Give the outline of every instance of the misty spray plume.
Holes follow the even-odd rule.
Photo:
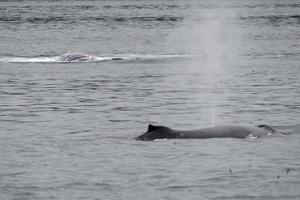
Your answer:
[[[174,50],[191,55],[193,55],[198,59],[193,59],[185,69],[188,70],[190,75],[194,74],[198,75],[197,89],[196,93],[197,93],[196,97],[201,105],[201,110],[199,110],[199,120],[207,119],[210,126],[223,121],[220,118],[221,114],[218,108],[220,106],[226,106],[228,95],[226,84],[229,78],[230,67],[235,65],[239,44],[239,35],[240,31],[238,25],[234,22],[236,16],[234,10],[231,8],[223,7],[210,9],[212,7],[205,5],[194,5],[195,10],[191,12],[190,16],[186,18],[183,24],[177,29],[172,34],[170,38],[170,46],[174,48]]]

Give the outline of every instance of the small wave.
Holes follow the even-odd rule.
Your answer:
[[[170,9],[174,8],[174,9],[179,7],[179,5],[173,4],[161,4],[163,5],[155,4],[143,4],[139,5],[133,4],[130,4],[126,5],[118,5],[114,6],[110,5],[104,5],[103,8],[112,9],[112,8],[117,9],[147,9],[151,10],[156,9]]]
[[[0,22],[12,23],[28,23],[37,24],[54,23],[63,22],[68,23],[78,21],[91,21],[112,22],[153,22],[157,21],[162,22],[173,22],[182,21],[184,17],[168,16],[153,16],[131,17],[116,17],[108,16],[86,17],[76,17],[76,18],[68,16],[57,16],[35,17],[30,17],[10,16],[3,16],[1,17],[0,18]]]
[[[142,54],[120,54],[116,55],[110,55],[94,56],[95,59],[90,61],[72,61],[68,62],[64,61],[59,61],[59,56],[47,56],[31,57],[9,56],[4,57],[0,57],[0,63],[74,63],[91,62],[95,62],[116,61],[140,61],[155,60],[159,60],[177,58],[182,58],[197,57],[199,56],[191,55],[186,55],[170,54],[162,55]]]
[[[258,22],[269,23],[274,25],[285,24],[290,24],[299,25],[300,23],[300,15],[268,15],[264,16],[254,16],[242,17],[239,19],[244,20],[251,22]]]
[[[254,52],[254,53],[245,54],[241,54],[241,57],[244,58],[256,59],[261,58],[269,58],[273,59],[286,58],[298,58],[300,54],[300,53],[296,52],[295,53],[285,52],[278,53],[274,52],[268,53],[258,53]]]

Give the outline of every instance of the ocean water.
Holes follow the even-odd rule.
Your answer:
[[[124,199],[215,199],[300,199],[300,39],[300,2],[296,0],[277,1],[273,0],[246,1],[238,0],[189,1],[179,0],[111,0],[46,0],[42,1],[32,0],[8,1],[0,0],[0,200],[59,199],[103,199],[107,200]],[[150,142],[137,141],[133,138],[145,132],[149,123],[168,126],[177,129],[191,129],[220,124],[238,124],[251,125],[268,124],[289,134],[271,136],[267,138],[246,139],[161,140]],[[97,57],[96,62],[57,62],[58,56],[71,52],[85,53]]]

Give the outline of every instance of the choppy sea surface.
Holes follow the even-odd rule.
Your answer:
[[[300,199],[300,14],[300,2],[296,0],[277,1],[273,0],[248,1],[236,0],[191,1],[177,0],[111,0],[68,0],[62,1],[52,0],[38,1],[32,0],[8,1],[0,0],[0,196],[0,200],[59,199],[142,199],[147,200],[174,199]],[[137,141],[133,138],[145,132],[149,123],[168,126],[177,129],[192,129],[221,124],[237,124],[252,125],[267,124],[289,133],[289,135],[276,135],[266,138],[246,139],[161,140],[150,142]],[[58,56],[71,52],[85,53],[97,57],[96,62],[57,62]]]

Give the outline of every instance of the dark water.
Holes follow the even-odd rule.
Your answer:
[[[181,0],[167,1],[95,1],[51,1],[2,1],[0,3],[0,192],[0,199],[185,199],[299,199],[300,171],[300,79],[300,1],[185,1]],[[132,139],[145,131],[148,123],[166,125],[178,129],[191,129],[216,124],[243,124],[247,125],[268,124],[291,134],[287,136],[279,135],[261,139],[243,140],[235,139],[181,140],[165,140],[150,142],[136,141]],[[68,52],[82,52],[97,56],[98,62],[68,63],[55,62],[57,57]]]

